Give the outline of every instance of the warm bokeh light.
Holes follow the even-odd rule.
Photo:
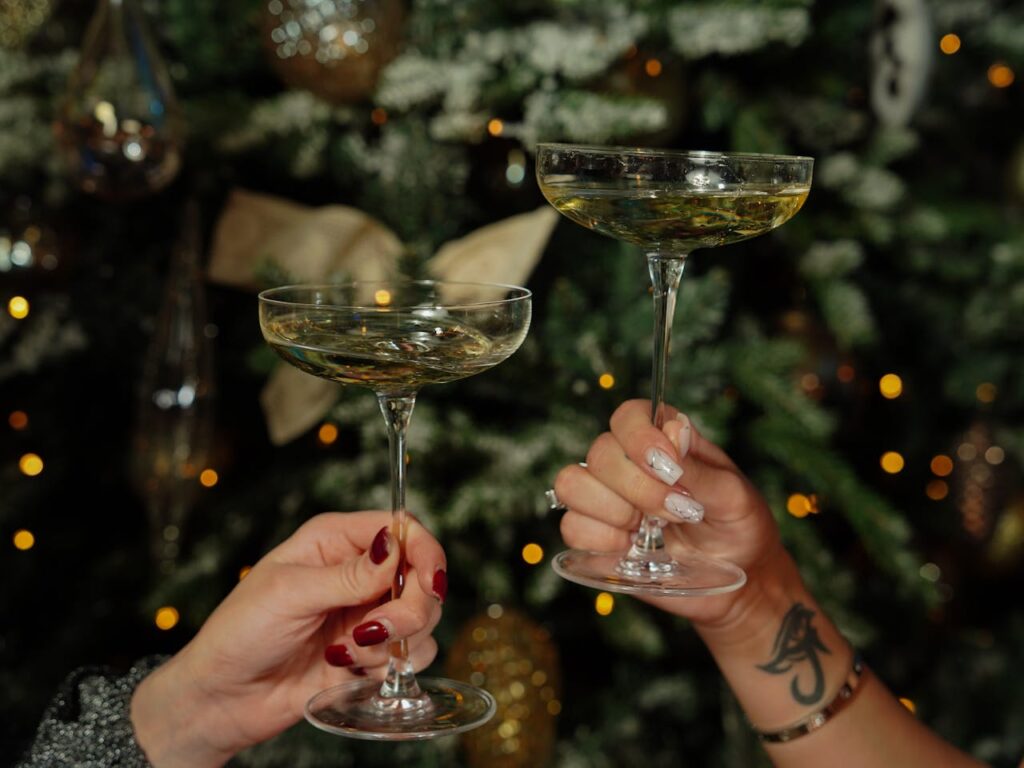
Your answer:
[[[33,533],[25,529],[20,529],[13,534],[13,543],[16,549],[22,551],[26,551],[32,548],[35,543],[35,537]]]
[[[154,622],[157,627],[162,630],[169,630],[176,626],[180,618],[178,610],[172,606],[163,606],[156,611]]]
[[[240,581],[245,578],[249,574],[252,569],[253,568],[247,565],[242,567],[239,571],[238,577]]]
[[[602,389],[609,390],[615,385],[615,377],[610,373],[602,373],[598,380],[599,385]]]
[[[614,598],[612,594],[605,592],[600,592],[595,599],[595,610],[599,615],[606,616],[612,613],[614,606]]]
[[[935,501],[941,500],[947,497],[949,493],[949,488],[947,482],[942,480],[932,480],[927,484],[925,492],[928,498]]]
[[[914,702],[908,698],[902,697],[898,700],[904,707],[912,713],[916,713],[916,706]]]
[[[338,439],[339,431],[335,425],[330,423],[325,423],[320,426],[317,435],[317,439],[320,444],[325,446],[332,445]]]
[[[376,125],[380,126],[385,124],[389,118],[385,109],[378,107],[371,111],[371,121]]]
[[[940,40],[939,46],[941,51],[945,54],[950,55],[957,53],[960,49],[961,45],[961,40],[957,34],[949,33],[943,36]]]
[[[557,716],[562,711],[562,707],[561,703],[557,700],[552,700],[547,703],[546,708],[548,713],[553,716]]]
[[[219,475],[213,468],[207,468],[202,471],[199,476],[199,481],[204,487],[211,488],[217,484],[219,480]]]
[[[988,404],[993,402],[996,398],[997,392],[997,388],[992,382],[983,382],[976,387],[976,397],[979,402]]]
[[[27,453],[22,456],[19,461],[19,468],[22,473],[30,477],[38,476],[44,470],[44,463],[40,456],[34,453]]]
[[[503,123],[500,119],[494,118],[487,123],[487,129],[489,134],[496,137],[501,135],[504,129]]]
[[[903,391],[903,383],[901,377],[893,373],[883,375],[879,382],[879,388],[882,395],[887,399],[894,399],[899,397]]]
[[[13,296],[8,303],[8,311],[11,316],[16,319],[23,319],[28,316],[30,309],[28,300],[21,296]]]
[[[952,458],[946,455],[941,454],[933,457],[930,463],[930,468],[933,474],[939,477],[946,477],[952,473],[954,466]]]
[[[799,518],[803,518],[811,514],[817,514],[819,511],[817,504],[817,498],[814,494],[808,495],[798,493],[794,493],[788,497],[787,504],[787,511],[793,516]]]
[[[18,410],[13,412],[9,415],[8,422],[10,427],[15,430],[18,431],[25,429],[28,425],[29,420],[27,414],[23,411]]]
[[[886,472],[890,474],[895,474],[901,472],[905,465],[905,461],[902,455],[894,451],[890,451],[883,454],[880,460],[881,467]]]
[[[522,549],[521,555],[524,561],[531,565],[535,565],[541,562],[543,558],[544,552],[542,547],[535,543],[527,543]]]
[[[801,376],[800,383],[803,390],[807,392],[814,392],[820,385],[820,379],[815,373],[806,373]]]
[[[1015,75],[1012,69],[1004,63],[996,63],[989,67],[987,74],[988,80],[993,87],[1000,88],[1005,88],[1011,85],[1015,79]]]
[[[992,465],[1000,465],[1005,459],[1005,452],[1003,448],[999,446],[991,446],[984,452],[984,457],[987,462]]]
[[[392,298],[391,293],[385,289],[380,289],[374,293],[374,300],[377,306],[384,307],[391,305]]]
[[[647,75],[653,78],[658,76],[662,73],[663,67],[662,63],[657,58],[653,58],[645,61],[645,71]]]

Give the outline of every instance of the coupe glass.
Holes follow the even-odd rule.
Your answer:
[[[365,386],[375,391],[388,429],[393,519],[392,530],[402,553],[392,588],[392,600],[401,596],[406,577],[405,544],[406,432],[418,390],[424,385],[449,382],[488,370],[513,354],[525,338],[531,318],[531,293],[523,288],[502,285],[425,281],[394,281],[279,287],[262,292],[259,297],[259,317],[264,338],[283,359],[307,373],[341,383]],[[306,717],[313,725],[336,734],[365,739],[388,740],[423,739],[458,733],[482,725],[495,713],[495,702],[491,694],[467,684],[439,678],[415,677],[404,639],[389,644],[390,660],[384,684],[369,680],[346,683],[316,694],[306,706]]]
[[[640,246],[645,251],[653,290],[655,317],[652,381],[652,422],[661,429],[664,421],[664,390],[676,298],[687,257],[693,250],[727,245],[767,233],[789,220],[801,208],[810,191],[813,160],[807,157],[615,147],[598,147],[548,143],[538,145],[536,178],[545,197],[561,213],[577,223],[608,236]],[[608,591],[676,596],[698,596],[729,592],[742,586],[747,578],[740,567],[722,560],[697,556],[672,556],[665,548],[662,518],[646,514],[628,552],[606,553],[571,550],[558,554],[552,565],[567,580]]]

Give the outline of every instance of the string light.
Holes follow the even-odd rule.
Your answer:
[[[933,474],[939,477],[948,477],[952,472],[954,467],[953,460],[949,456],[940,454],[933,457],[930,463],[930,468]]]
[[[13,543],[16,549],[23,551],[31,550],[35,543],[35,538],[34,534],[26,529],[20,529],[13,534]]]
[[[948,483],[942,480],[931,480],[926,486],[925,492],[927,497],[934,501],[939,501],[947,497],[949,493],[949,488]]]
[[[8,422],[10,427],[16,431],[20,431],[26,428],[29,422],[28,416],[24,411],[16,410],[9,415]]]
[[[848,364],[843,364],[838,367],[836,374],[838,380],[843,383],[848,383],[852,382],[855,376],[855,370],[853,366]]]
[[[992,382],[983,382],[977,386],[975,394],[978,401],[987,404],[992,403],[996,398],[997,392],[997,388]]]
[[[997,88],[1005,88],[1011,85],[1015,79],[1015,75],[1012,69],[1004,63],[997,63],[990,66],[987,73],[988,80],[991,85]]]
[[[599,615],[604,616],[610,615],[614,608],[614,596],[607,592],[599,592],[595,599],[595,610]]]
[[[329,446],[336,442],[339,435],[339,431],[336,425],[326,422],[320,426],[317,435],[317,441],[323,446]]]
[[[608,390],[614,387],[615,379],[611,373],[607,373],[600,374],[598,381],[599,386],[603,389]]]
[[[657,77],[662,73],[663,67],[661,62],[655,58],[646,60],[645,65],[645,71],[648,76],[653,78]]]
[[[961,40],[957,34],[949,33],[943,36],[940,40],[939,46],[941,51],[948,56],[956,53],[961,49]]]
[[[804,391],[809,393],[817,390],[820,385],[820,379],[815,373],[806,373],[801,377],[800,384]]]
[[[888,451],[883,454],[880,460],[881,467],[886,472],[890,474],[896,474],[902,471],[905,465],[905,461],[902,455],[894,451]]]
[[[371,111],[371,120],[375,125],[380,126],[384,125],[388,119],[387,111],[379,106]]]
[[[1005,450],[999,446],[991,446],[985,451],[984,456],[985,460],[990,464],[995,466],[1001,464],[1005,458]]]
[[[28,316],[30,309],[29,303],[27,299],[21,296],[13,296],[8,303],[8,313],[15,319],[21,320]]]
[[[503,615],[504,611],[503,607],[499,604],[495,603],[488,606],[486,610],[488,617],[495,620],[499,619]]]
[[[901,377],[893,373],[888,373],[881,377],[879,381],[879,388],[882,396],[888,399],[894,399],[899,397],[903,391],[903,383]]]
[[[787,502],[787,511],[793,516],[800,519],[807,517],[810,514],[819,514],[816,494],[807,495],[799,493],[796,493],[789,496]]]
[[[501,135],[504,129],[503,122],[497,118],[492,118],[487,124],[487,129],[489,134],[496,137]]]
[[[157,627],[162,630],[169,630],[176,626],[179,621],[180,616],[178,610],[172,606],[163,606],[157,610],[154,618],[154,622]]]
[[[528,543],[522,548],[521,555],[523,560],[530,565],[536,565],[542,561],[544,553],[543,548],[539,545],[535,543]]]
[[[26,453],[19,459],[19,469],[25,475],[31,477],[38,476],[44,470],[44,463],[40,456],[34,453]]]
[[[219,475],[213,468],[207,468],[202,471],[199,476],[199,480],[202,485],[207,488],[213,488],[219,481]]]

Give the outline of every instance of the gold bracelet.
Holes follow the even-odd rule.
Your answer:
[[[754,729],[761,743],[775,744],[788,742],[819,729],[851,703],[858,688],[865,666],[859,654],[855,653],[850,671],[834,698],[823,708],[811,714],[792,725],[779,730],[766,732]]]

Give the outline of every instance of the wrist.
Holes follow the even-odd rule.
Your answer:
[[[131,699],[130,714],[137,741],[153,768],[200,768],[221,766],[233,756],[233,751],[219,747],[207,732],[207,725],[213,720],[208,705],[189,673],[183,655],[179,653],[140,682]]]

